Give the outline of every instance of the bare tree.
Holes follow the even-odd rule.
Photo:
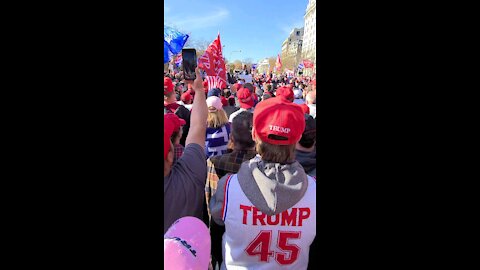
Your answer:
[[[270,66],[269,72],[274,70],[275,65],[276,63],[276,59],[278,58],[274,57],[269,57],[268,60],[268,62]]]
[[[293,57],[287,57],[283,59],[282,60],[282,70],[286,68],[292,70],[294,70],[295,62],[295,58]]]
[[[240,60],[236,60],[232,63],[234,64],[234,68],[237,69],[242,69],[242,62]]]

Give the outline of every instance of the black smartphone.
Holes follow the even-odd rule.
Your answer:
[[[197,66],[197,62],[196,51],[195,49],[182,49],[182,62],[184,74],[184,79],[187,80],[195,80],[196,78],[195,70]]]

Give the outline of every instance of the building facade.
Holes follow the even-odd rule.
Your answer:
[[[288,68],[286,69],[294,70],[301,60],[302,44],[303,44],[304,28],[294,28],[290,33],[288,37],[282,44],[282,48],[281,57],[283,69]]]
[[[309,0],[304,17],[304,34],[303,38],[302,55],[301,53],[302,60],[307,59],[314,63],[314,68],[304,69],[304,75],[311,75],[315,72],[316,64],[316,4],[316,0]]]

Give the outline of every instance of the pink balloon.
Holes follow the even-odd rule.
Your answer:
[[[210,260],[211,241],[209,231],[206,225],[200,219],[188,216],[190,217],[183,217],[174,222],[165,234],[164,237],[164,269],[181,270],[186,269],[197,270],[207,270]]]

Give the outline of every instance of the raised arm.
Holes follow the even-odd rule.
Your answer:
[[[190,128],[185,142],[185,146],[191,143],[195,143],[203,147],[205,146],[206,130],[206,126],[208,111],[206,103],[206,99],[200,69],[197,67],[195,71],[196,73],[196,78],[193,82],[192,87],[195,92],[195,97],[193,103],[192,109],[192,113],[190,117]],[[187,81],[187,83],[192,83],[191,81]]]

